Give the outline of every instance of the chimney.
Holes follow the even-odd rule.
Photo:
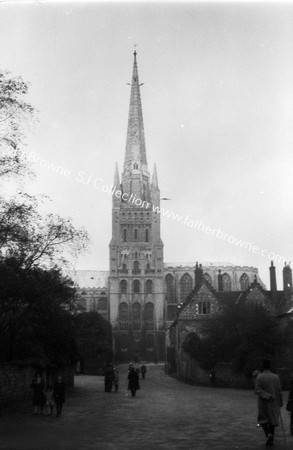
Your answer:
[[[273,265],[273,261],[271,261],[271,265],[269,269],[270,271],[270,289],[272,292],[276,292],[277,291],[276,274],[275,266]]]
[[[221,269],[219,269],[218,278],[218,291],[223,291],[223,280],[221,272]]]
[[[283,270],[283,286],[284,292],[288,292],[291,293],[292,291],[292,270],[290,266],[290,263],[288,264],[285,262]]]
[[[203,276],[203,273],[202,266],[200,263],[198,266],[198,262],[196,262],[195,271],[195,287],[196,287],[201,284]]]

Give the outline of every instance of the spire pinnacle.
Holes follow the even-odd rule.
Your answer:
[[[118,168],[118,164],[116,161],[115,166],[114,181],[114,186],[116,186],[116,188],[119,188],[120,184],[119,173]]]
[[[130,103],[129,109],[128,124],[125,157],[124,168],[135,162],[147,166],[146,150],[145,143],[142,109],[140,91],[140,87],[138,75],[137,62],[137,53],[134,49],[134,57],[132,77]]]
[[[157,175],[156,164],[154,164],[154,166],[152,178],[152,187],[157,188],[157,190],[159,186],[158,185],[158,179]]]

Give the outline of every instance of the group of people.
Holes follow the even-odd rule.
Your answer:
[[[139,380],[139,374],[141,373],[143,380],[145,377],[147,370],[145,363],[141,363],[141,365],[133,366],[135,365],[131,362],[128,368],[128,377],[127,375],[128,383],[128,389],[133,397],[136,395],[136,391],[140,389]],[[104,386],[105,392],[112,392],[113,386],[117,394],[119,387],[119,373],[118,369],[109,363],[105,370],[104,375]]]
[[[256,374],[255,383],[255,392],[258,396],[258,423],[263,429],[265,434],[267,446],[272,446],[274,442],[275,427],[281,422],[282,427],[284,427],[280,410],[283,405],[283,399],[280,379],[279,376],[271,371],[271,362],[268,360],[263,360],[263,369],[261,373]],[[290,423],[290,427],[291,435],[293,435],[293,382],[292,380],[286,408],[290,413],[291,418]]]
[[[31,385],[32,390],[33,410],[33,415],[37,415],[38,413],[43,414],[44,407],[47,407],[47,414],[52,415],[54,411],[54,406],[56,406],[56,416],[58,417],[61,415],[63,404],[65,401],[65,383],[63,380],[61,375],[58,376],[56,381],[53,385],[49,385],[45,386],[45,383],[40,373],[37,373],[33,379]]]

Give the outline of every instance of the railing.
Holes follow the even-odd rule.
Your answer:
[[[133,269],[132,272],[132,274],[140,274],[141,273],[141,269]]]
[[[146,330],[154,330],[154,322],[152,321],[147,321],[146,320],[145,325]]]
[[[146,269],[145,272],[145,274],[154,274],[156,271],[156,269]]]
[[[128,269],[118,269],[118,273],[127,274],[128,274]]]
[[[129,322],[127,321],[119,321],[119,326],[120,330],[128,330],[129,328]]]

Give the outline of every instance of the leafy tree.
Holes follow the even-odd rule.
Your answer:
[[[80,360],[82,361],[85,372],[89,373],[97,371],[98,368],[102,368],[107,362],[112,361],[112,331],[111,326],[108,321],[103,318],[98,312],[84,312],[75,316],[75,322],[76,338]]]
[[[77,309],[73,284],[71,280],[62,276],[59,269],[44,270],[40,268],[24,269],[19,267],[17,260],[12,259],[0,263],[0,338],[1,358],[7,361],[18,359],[34,358],[55,365],[60,365],[76,361],[77,351],[74,336],[74,313]]]
[[[261,359],[265,356],[272,358],[277,358],[280,349],[284,341],[277,319],[262,305],[258,303],[253,304],[248,303],[235,304],[224,307],[221,312],[202,322],[201,329],[199,335],[192,335],[183,345],[184,350],[197,359],[202,367],[207,370],[214,369],[217,363],[221,361],[231,361],[236,371],[242,372],[249,376],[255,368],[259,366]]]
[[[28,130],[35,121],[35,110],[25,99],[28,92],[28,83],[24,82],[21,77],[13,77],[7,72],[0,71],[0,177],[13,174],[23,175],[28,173],[28,167],[23,149],[26,139],[26,135]]]

